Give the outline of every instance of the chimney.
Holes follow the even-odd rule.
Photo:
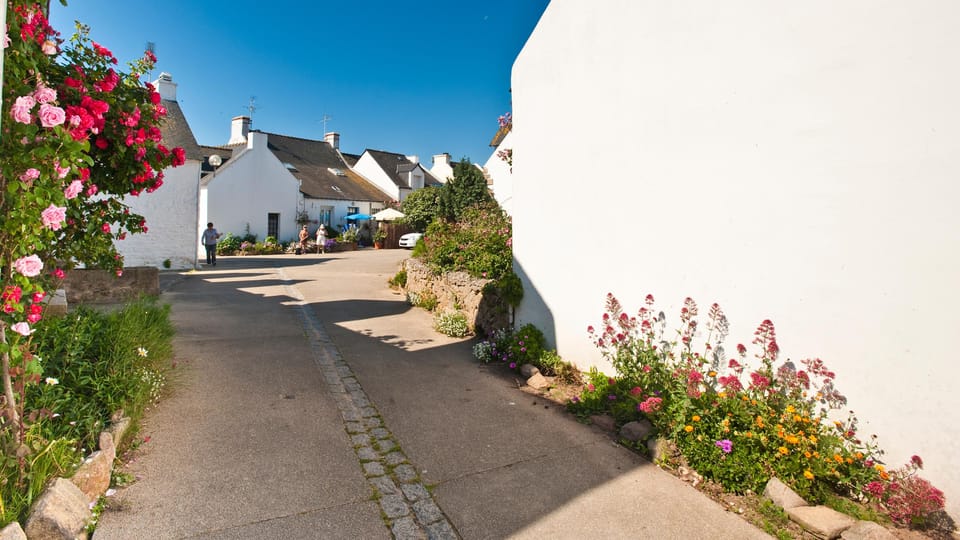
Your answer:
[[[433,165],[435,166],[439,164],[444,165],[448,167],[450,166],[450,161],[451,157],[449,153],[438,154],[433,156]]]
[[[176,92],[177,84],[173,82],[172,75],[166,72],[161,72],[158,78],[154,83],[154,85],[163,100],[176,101]]]
[[[232,119],[231,132],[231,136],[227,144],[229,145],[246,143],[247,135],[250,131],[251,119],[246,116],[237,116]]]
[[[410,156],[405,156],[408,160],[414,164],[420,163],[419,162],[419,157],[416,155],[408,155]]]
[[[335,132],[329,132],[324,135],[324,139],[334,150],[339,150],[339,146],[340,134]]]

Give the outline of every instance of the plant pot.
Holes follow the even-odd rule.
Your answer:
[[[375,249],[382,249],[383,247],[383,243],[380,241],[375,241],[374,244]]]

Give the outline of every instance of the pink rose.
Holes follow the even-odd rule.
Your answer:
[[[48,103],[57,100],[57,93],[54,89],[47,87],[41,86],[35,91],[33,95],[37,102],[41,104]]]
[[[50,128],[64,123],[65,119],[65,111],[59,107],[45,103],[40,106],[39,113],[39,117],[43,127]]]
[[[58,207],[52,204],[44,210],[41,214],[42,221],[44,225],[52,230],[60,230],[62,223],[66,218],[66,207]]]
[[[40,174],[39,170],[35,168],[28,168],[19,178],[23,181],[29,183],[39,178]]]
[[[56,269],[55,269],[53,273],[54,277],[60,280],[64,279],[66,275],[64,271],[62,269],[58,268]]]
[[[29,96],[22,96],[17,98],[14,104],[11,108],[11,114],[15,121],[25,124],[29,124],[33,121],[30,112],[36,104],[36,101],[33,97],[28,95]]]
[[[11,325],[11,329],[15,332],[23,336],[28,336],[35,331],[31,329],[28,323],[24,322],[19,322]]]
[[[73,180],[64,191],[64,195],[68,200],[76,198],[83,189],[83,185],[82,181],[78,180]]]
[[[33,277],[39,275],[43,267],[43,263],[37,255],[29,255],[31,256],[22,257],[14,261],[14,269],[21,274],[27,277]]]
[[[72,170],[68,167],[60,167],[59,162],[55,161],[54,166],[57,173],[58,178],[61,179],[65,178],[68,173]]]
[[[55,43],[50,40],[46,40],[42,46],[42,52],[47,55],[51,56],[57,54],[57,47]]]

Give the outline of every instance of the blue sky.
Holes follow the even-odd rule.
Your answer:
[[[381,0],[330,1],[194,0],[145,1],[141,0],[70,0],[66,8],[56,0],[51,2],[51,21],[66,39],[73,33],[74,19],[91,26],[91,38],[111,50],[122,65],[140,56],[147,42],[154,42],[158,62],[153,79],[162,71],[169,72],[178,86],[178,100],[199,143],[209,145],[227,143],[232,117],[247,114],[251,96],[256,96],[253,129],[312,139],[323,139],[323,116],[328,115],[327,130],[341,133],[341,151],[359,154],[366,148],[418,155],[429,169],[432,155],[448,151],[455,160],[465,157],[482,164],[490,155],[489,141],[496,131],[498,116],[511,109],[510,76],[512,64],[548,4],[548,0],[423,0],[412,2]]]

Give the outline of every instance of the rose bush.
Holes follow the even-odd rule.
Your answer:
[[[4,290],[0,318],[0,351],[3,363],[4,430],[19,442],[24,434],[23,411],[18,410],[24,387],[41,379],[41,365],[31,353],[32,326],[41,322],[45,296],[77,264],[123,271],[123,260],[114,243],[130,234],[148,231],[143,217],[129,211],[122,198],[152,192],[163,184],[163,169],[184,163],[183,149],[164,147],[159,126],[167,113],[155,88],[139,79],[153,67],[156,59],[150,52],[129,65],[128,74],[118,70],[112,52],[89,38],[88,28],[78,24],[76,34],[65,44],[38,4],[15,0],[8,1],[7,26],[4,36],[3,106],[0,112],[0,215],[0,289]]]

